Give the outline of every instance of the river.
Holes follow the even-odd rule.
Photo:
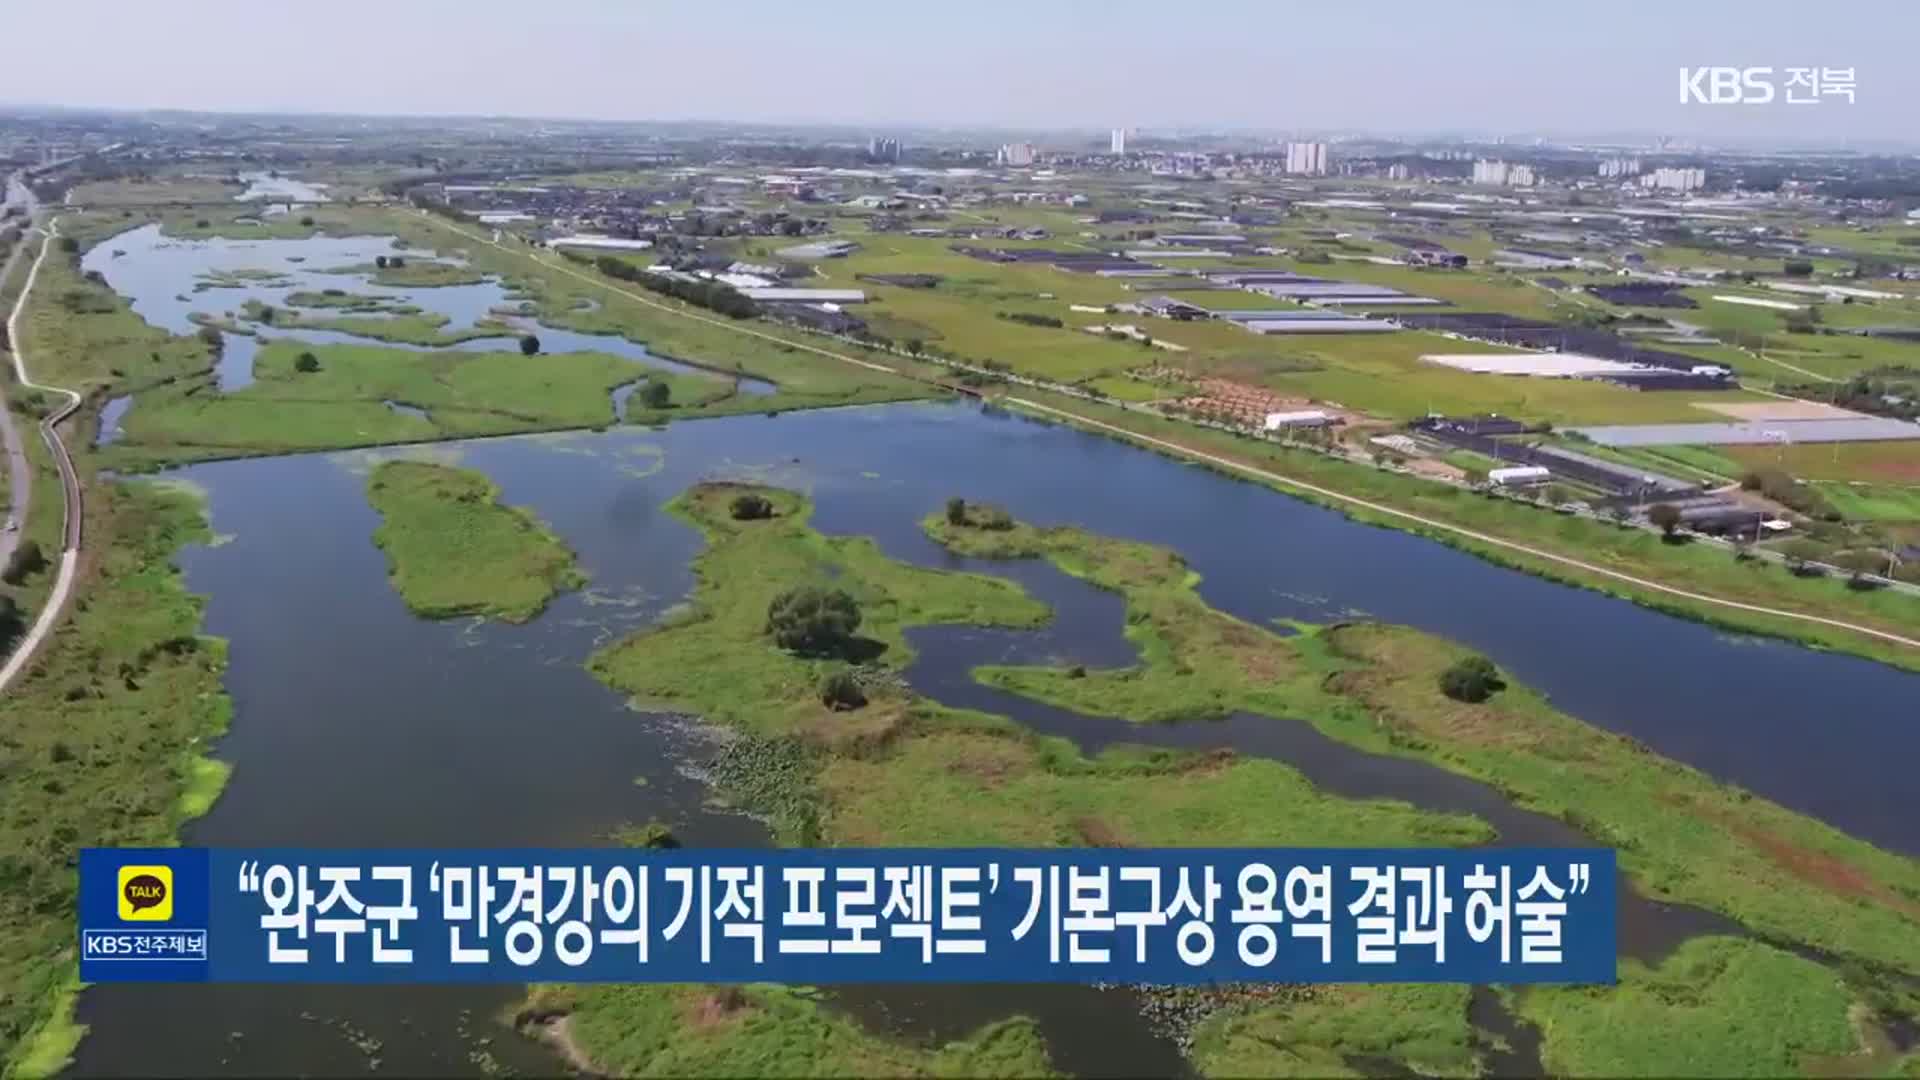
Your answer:
[[[414,619],[388,585],[363,487],[367,455],[309,455],[197,465],[176,474],[208,490],[215,531],[232,540],[182,553],[188,588],[207,596],[206,631],[227,638],[234,725],[216,752],[237,767],[224,797],[181,838],[206,845],[559,845],[596,843],[619,823],[663,820],[693,846],[751,846],[767,842],[755,821],[711,808],[696,769],[713,748],[696,723],[632,711],[581,667],[594,649],[655,619],[690,593],[699,537],[661,506],[692,483],[721,475],[795,486],[816,497],[815,525],[830,533],[870,535],[895,558],[1010,576],[1056,608],[1056,621],[1038,632],[918,628],[910,683],[940,701],[997,711],[1091,749],[1116,740],[1222,747],[1284,759],[1325,789],[1354,797],[1388,796],[1483,817],[1510,843],[1579,843],[1567,826],[1514,808],[1492,790],[1417,762],[1358,753],[1299,721],[1237,715],[1219,724],[1141,728],[1069,713],[972,682],[967,670],[986,662],[1130,663],[1118,600],[1035,562],[963,561],[924,538],[917,520],[952,496],[1000,502],[1021,518],[1171,545],[1195,566],[1208,602],[1254,623],[1365,614],[1447,635],[1480,649],[1570,713],[1897,851],[1920,853],[1920,819],[1906,774],[1920,742],[1913,719],[1920,677],[1871,662],[1723,632],[1511,571],[1405,533],[1356,524],[1333,512],[1100,437],[964,404],[916,404],[679,423],[668,428],[458,442],[436,447],[491,475],[510,503],[532,507],[574,548],[593,582],[525,626]],[[109,987],[82,995],[80,1074],[224,1074],[387,1072],[554,1072],[545,1050],[498,1027],[491,1015],[518,997],[516,988]],[[149,323],[191,333],[190,312],[238,309],[248,298],[283,307],[290,291],[336,287],[419,305],[460,330],[515,300],[498,281],[434,288],[376,287],[358,267],[384,256],[425,257],[384,237],[186,242],[144,227],[111,238],[85,256]],[[1172,1046],[1140,1025],[1127,993],[1068,987],[844,988],[832,1000],[878,1027],[947,1038],[1014,1010],[1038,1017],[1058,1063],[1077,1073],[1164,1075],[1183,1068]],[[1653,959],[1687,936],[1727,928],[1715,917],[1627,897],[1620,922],[1623,951]],[[671,370],[682,366],[625,339],[522,322],[548,353],[596,350]],[[224,393],[247,385],[258,338],[227,333],[216,380]],[[199,290],[209,274],[264,268],[281,275]],[[266,329],[317,343],[384,344],[347,334]],[[112,440],[136,399],[115,398],[100,426]],[[458,348],[518,351],[512,337],[488,337]],[[772,383],[742,379],[743,393],[771,393]],[[618,416],[638,383],[613,391]]]
[[[215,531],[233,539],[182,554],[188,587],[207,596],[206,630],[229,639],[234,726],[216,752],[237,767],[224,798],[182,838],[192,845],[590,844],[619,822],[663,819],[694,846],[764,843],[755,823],[710,809],[690,769],[711,752],[696,728],[674,718],[632,712],[580,667],[595,647],[646,624],[690,592],[698,535],[660,507],[691,483],[718,476],[757,479],[811,492],[824,532],[872,535],[889,554],[925,565],[966,567],[1016,578],[1058,610],[1054,625],[1033,634],[946,627],[914,630],[913,685],[937,699],[1000,711],[1090,747],[1121,738],[1237,749],[1284,758],[1328,790],[1479,813],[1510,843],[1575,843],[1571,829],[1513,808],[1491,790],[1418,763],[1357,753],[1299,722],[1237,716],[1221,724],[1139,730],[1050,708],[973,683],[964,672],[982,662],[1128,663],[1117,600],[1034,562],[961,561],[923,537],[916,521],[951,495],[998,501],[1022,518],[1169,544],[1193,562],[1209,602],[1255,622],[1364,612],[1468,641],[1590,723],[1636,735],[1658,750],[1904,852],[1920,849],[1920,825],[1903,774],[1920,738],[1910,720],[1920,677],[1849,657],[1737,636],[1504,569],[1412,535],[1352,523],[1329,511],[1092,435],[961,404],[916,404],[689,422],[667,428],[445,444],[502,486],[505,501],[534,508],[576,551],[594,583],[525,626],[416,620],[388,586],[362,487],[365,455],[312,455],[206,464],[177,474],[208,490]],[[510,988],[118,987],[85,993],[80,1073],[362,1071],[369,1055],[396,1071],[476,1070],[476,1047],[533,1072],[554,1067],[537,1047],[489,1027],[488,1013],[513,999]],[[859,988],[835,996],[858,1015],[910,1033],[950,1036],[1016,1008],[1040,1016],[1057,1061],[1078,1072],[1157,1074],[1179,1068],[1171,1047],[1136,1023],[1124,993],[1045,988]],[[1686,936],[1726,926],[1711,915],[1636,901],[1622,905],[1622,948],[1651,958]]]

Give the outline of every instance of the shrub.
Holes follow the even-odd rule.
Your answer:
[[[670,403],[671,393],[667,382],[654,379],[643,385],[637,394],[645,407],[651,409],[665,409]]]
[[[738,496],[731,502],[731,516],[737,520],[757,520],[768,519],[774,516],[774,508],[772,502],[765,497],[757,494],[746,493]]]
[[[1657,503],[1648,510],[1648,519],[1650,523],[1660,528],[1666,538],[1673,538],[1682,520],[1682,513],[1678,507],[1670,503]]]
[[[1440,673],[1439,684],[1441,692],[1451,699],[1467,703],[1481,703],[1506,686],[1494,664],[1483,656],[1474,655],[1462,658]]]
[[[296,359],[294,366],[296,371],[303,373],[313,373],[319,371],[321,366],[315,354],[309,351],[303,351]]]
[[[48,565],[41,547],[36,540],[30,538],[21,541],[7,561],[4,572],[0,572],[0,579],[9,585],[19,586],[30,575],[41,571]]]
[[[846,711],[860,708],[867,704],[866,695],[852,672],[844,669],[829,673],[820,683],[820,694],[823,704],[837,711]]]
[[[959,497],[951,497],[946,501],[945,510],[946,519],[949,524],[958,526],[967,524],[967,505],[964,499]]]
[[[540,352],[541,344],[539,338],[533,334],[525,334],[520,337],[519,342],[520,351],[527,356],[532,356]]]
[[[1012,529],[1014,521],[1011,515],[1003,508],[996,505],[977,504],[969,508],[969,519],[971,524],[978,528],[994,531],[1004,531]]]
[[[845,649],[862,620],[858,605],[848,593],[838,588],[828,590],[813,585],[787,589],[775,598],[769,608],[767,629],[781,648],[808,655],[828,655]]]

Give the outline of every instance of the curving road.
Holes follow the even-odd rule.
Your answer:
[[[56,427],[80,408],[82,397],[74,390],[32,382],[26,367],[26,352],[19,325],[42,266],[54,247],[58,224],[57,217],[48,223],[42,245],[7,321],[16,382],[23,387],[48,391],[64,396],[66,403],[40,420],[40,434],[58,465],[64,496],[63,546],[56,580],[32,627],[16,644],[0,673],[0,692],[4,692],[20,676],[50,634],[69,602],[80,554],[82,513],[80,487],[74,465]],[[12,497],[22,525],[30,494],[32,470],[24,467],[24,454],[17,459]],[[7,438],[10,458],[20,449],[17,433],[12,430],[9,416]],[[18,534],[8,534],[11,541]]]

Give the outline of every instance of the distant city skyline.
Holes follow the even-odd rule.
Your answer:
[[[0,69],[0,103],[98,108],[831,125],[873,129],[1127,130],[1129,138],[1169,130],[1495,134],[1669,134],[1677,137],[1915,143],[1920,136],[1909,120],[1920,99],[1920,71],[1900,54],[1920,24],[1920,6],[1901,0],[1854,0],[1830,15],[1784,0],[1716,0],[1682,5],[1626,0],[1599,9],[1503,0],[1454,5],[1378,0],[1360,21],[1336,4],[1222,0],[1179,10],[1140,0],[1041,4],[980,0],[957,13],[856,0],[801,6],[747,0],[717,19],[712,5],[677,1],[554,0],[534,7],[500,0],[336,0],[320,9],[271,8],[235,0],[195,0],[186,19],[178,6],[71,0],[8,12],[9,36],[47,45],[14,53]],[[1681,104],[1681,67],[1770,67],[1783,87],[1790,66],[1851,70],[1854,101],[1827,94],[1815,104]]]

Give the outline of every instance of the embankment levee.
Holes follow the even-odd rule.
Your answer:
[[[1124,410],[1047,392],[1036,384],[1033,393],[1004,395],[1000,400],[1036,415],[1135,443],[1335,508],[1358,520],[1423,535],[1506,566],[1565,583],[1606,592],[1656,610],[1732,630],[1782,638],[1815,647],[1855,653],[1910,670],[1920,670],[1920,601],[1895,595],[1882,602],[1889,608],[1911,607],[1911,612],[1863,612],[1838,582],[1807,582],[1781,573],[1781,580],[1758,587],[1761,599],[1746,599],[1662,580],[1658,569],[1627,561],[1611,566],[1594,561],[1601,553],[1550,549],[1538,538],[1520,539],[1397,507],[1387,496],[1364,498],[1247,461],[1238,456],[1187,445],[1196,439],[1158,436],[1127,426],[1141,419]],[[539,261],[529,252],[487,240],[431,213],[422,217],[454,234],[524,258],[537,266],[583,279],[654,309],[793,348],[785,338],[691,309],[678,302],[640,295],[594,272]],[[896,366],[907,358],[888,355],[886,365],[820,347],[800,346],[815,354],[945,387],[949,385]],[[1384,479],[1400,485],[1431,485],[1425,481],[1372,470],[1374,487]],[[1821,597],[1817,611],[1802,604],[1814,589],[1828,589],[1844,599]],[[1054,403],[1038,400],[1041,395],[1058,398]],[[1193,437],[1214,434],[1195,428]],[[1328,465],[1364,466],[1328,460]]]

